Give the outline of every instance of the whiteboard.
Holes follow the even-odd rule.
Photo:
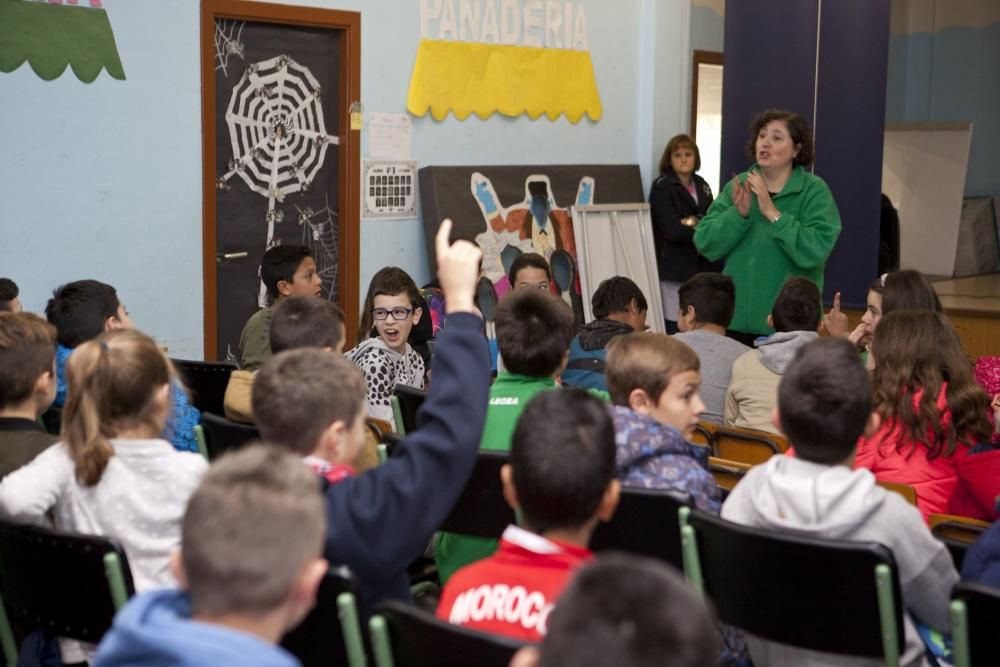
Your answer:
[[[624,276],[633,280],[641,290],[648,304],[647,323],[652,331],[665,333],[665,329],[649,208],[648,204],[604,204],[572,207],[572,216],[585,321],[593,321],[591,301],[594,292],[603,280],[616,276]]]
[[[885,133],[882,184],[883,191],[898,209],[900,222],[900,264],[902,268],[915,269],[930,275],[953,276],[972,130],[972,123],[908,123],[887,125]]]

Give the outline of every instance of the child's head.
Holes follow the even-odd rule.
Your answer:
[[[539,290],[527,289],[510,291],[498,304],[495,313],[496,339],[504,367],[512,373],[534,377],[552,377],[561,370],[567,357],[570,343],[575,334],[575,320],[572,312],[565,302],[553,294]]]
[[[65,284],[56,289],[48,303],[45,311],[48,321],[56,327],[58,334],[58,342],[65,347],[74,348],[106,331],[132,328],[133,324],[124,305],[120,302],[115,289],[110,285],[94,280],[81,280]]]
[[[777,332],[806,331],[818,331],[822,316],[821,297],[818,289],[814,283],[805,278],[799,277],[793,277],[786,281],[777,297],[769,317],[772,325]]]
[[[707,324],[728,328],[733,316],[735,304],[735,288],[731,277],[719,273],[703,272],[694,275],[679,287],[679,300],[680,314],[678,320],[678,329],[686,332]]]
[[[365,440],[365,382],[360,370],[343,356],[315,348],[302,348],[283,352],[270,358],[255,376],[252,392],[252,407],[261,436],[267,441],[286,448],[300,456],[314,454],[337,463],[354,464]]]
[[[187,590],[191,598],[192,616],[198,619],[226,618],[234,615],[258,618],[276,616],[284,631],[296,625],[312,607],[317,589],[328,567],[321,557],[325,532],[324,504],[314,474],[295,456],[271,445],[254,445],[223,456],[211,466],[187,505],[182,527],[182,547],[171,563],[181,587]]]
[[[15,282],[8,278],[0,278],[0,312],[4,311],[17,313],[22,311],[22,305],[19,299],[19,289]]]
[[[317,272],[315,261],[308,247],[297,245],[277,245],[266,251],[261,261],[261,280],[265,287],[272,302],[291,296],[318,296],[321,291],[322,282]]]
[[[554,389],[541,392],[529,401],[519,418],[512,437],[510,462],[502,471],[505,495],[512,507],[519,510],[525,527],[540,534],[555,530],[571,531],[594,526],[597,520],[610,520],[617,503],[618,483],[615,477],[615,437],[613,424],[602,401],[582,389]]]
[[[399,267],[385,267],[377,272],[373,277],[368,290],[358,335],[358,343],[368,338],[372,327],[376,329],[377,334],[390,349],[400,353],[405,352],[408,337],[414,325],[418,323],[422,315],[418,288],[410,276]]]
[[[854,346],[844,338],[823,337],[802,347],[788,366],[780,381],[778,392],[778,425],[795,447],[797,456],[805,460],[823,464],[842,463],[852,456],[858,439],[867,428],[872,411],[872,392],[867,373]]]
[[[718,634],[704,600],[690,587],[681,575],[665,564],[649,558],[614,552],[578,570],[564,592],[550,618],[546,636],[540,649],[521,649],[510,667],[602,667],[607,664],[622,667],[699,667],[717,664],[719,652]]]
[[[646,299],[639,287],[629,278],[621,276],[616,276],[602,281],[594,293],[591,302],[593,315],[597,320],[613,319],[630,325],[634,331],[645,331],[648,306]]]
[[[614,404],[627,407],[675,429],[686,437],[690,437],[704,407],[699,394],[700,380],[700,359],[689,346],[666,334],[651,333],[643,334],[634,333],[614,338],[608,346],[605,373],[608,390]]]
[[[524,288],[532,288],[546,291],[550,290],[551,272],[549,264],[544,257],[536,253],[524,253],[515,258],[510,267],[508,277],[511,287],[515,289]]]
[[[29,313],[0,312],[0,411],[25,407],[30,403],[36,416],[45,411],[54,399],[56,388],[54,366],[56,335],[55,327],[36,315]]]
[[[909,309],[941,313],[943,309],[938,296],[929,282],[923,274],[915,270],[903,270],[886,274],[882,296],[882,315],[898,310]]]
[[[975,379],[971,365],[966,358],[957,334],[945,315],[925,310],[903,310],[890,312],[881,318],[870,349],[876,363],[872,379],[875,405],[882,419],[897,421],[903,431],[900,440],[920,444],[928,449],[928,457],[949,456],[954,453],[957,442],[967,439],[977,442],[988,440],[992,431],[987,417],[989,398]],[[947,382],[947,404],[951,419],[945,421],[936,405],[941,388]]]
[[[269,333],[270,346],[273,355],[288,349],[308,347],[322,348],[341,353],[344,343],[344,320],[343,313],[339,306],[320,297],[312,296],[296,296],[285,299],[275,308]]]
[[[861,342],[865,344],[870,342],[879,321],[883,313],[883,301],[884,281],[887,276],[885,275],[873,281],[869,286],[866,299],[866,309],[861,318],[861,321],[864,326],[864,337]]]
[[[77,480],[85,487],[98,484],[113,453],[109,440],[128,430],[133,437],[155,438],[162,432],[170,409],[170,386],[174,373],[169,360],[151,338],[135,330],[119,330],[104,333],[79,345],[68,359],[66,366],[68,393],[62,416],[62,439],[67,445],[74,461]]]

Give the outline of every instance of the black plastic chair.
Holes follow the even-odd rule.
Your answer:
[[[821,539],[792,532],[756,529],[732,523],[702,512],[682,510],[682,536],[686,576],[695,588],[704,592],[713,602],[719,619],[760,638],[804,649],[880,659],[887,665],[897,665],[904,634],[899,580],[892,552],[882,544]]]
[[[232,371],[239,370],[237,366],[230,362],[195,361],[172,359],[172,363],[177,370],[181,380],[191,393],[191,398],[193,405],[203,412],[209,412],[219,415],[224,414],[224,395]]]
[[[608,550],[615,550],[647,556],[668,562],[679,570],[683,569],[679,513],[681,507],[691,505],[690,496],[669,490],[622,487],[619,504],[611,521],[598,524],[590,543],[591,549],[596,552]]]
[[[972,665],[1000,665],[1000,644],[997,640],[997,621],[1000,617],[1000,589],[970,582],[958,583],[952,595],[951,612],[951,626],[953,642],[953,658],[955,667],[968,667]]]
[[[58,636],[97,644],[110,627],[115,613],[134,593],[134,586],[124,549],[109,538],[61,532],[33,526],[23,526],[0,522],[0,637],[7,665],[17,663],[18,646],[11,626],[15,626],[23,633],[41,631],[50,636]]]
[[[363,638],[357,612],[356,598],[359,587],[358,582],[348,568],[341,566],[330,568],[319,588],[315,606],[302,623],[282,638],[281,646],[297,657],[304,667],[325,667],[331,665],[348,665],[352,667],[366,667],[366,657]]]
[[[503,497],[500,469],[509,461],[509,455],[505,452],[483,450],[478,453],[476,464],[461,494],[441,527],[442,531],[471,536],[493,539],[499,539],[507,525],[515,523],[514,513]]]
[[[259,431],[255,426],[234,422],[218,415],[203,411],[200,422],[204,432],[206,448],[209,460],[214,460],[226,452],[239,448],[251,441],[259,438]]]
[[[62,408],[51,406],[41,415],[42,425],[48,433],[55,435],[60,435],[61,429],[61,422]]]
[[[383,604],[369,622],[376,667],[467,667],[472,664],[478,667],[507,667],[514,653],[525,644],[510,638],[483,633],[451,624],[413,606],[392,601]]]
[[[401,435],[415,431],[418,427],[417,413],[427,397],[427,392],[404,385],[396,384],[393,390],[393,397],[394,419],[397,433]]]

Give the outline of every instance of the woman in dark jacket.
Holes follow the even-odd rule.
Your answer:
[[[701,167],[700,154],[697,146],[688,135],[680,134],[670,139],[661,158],[659,168],[660,175],[653,184],[649,197],[664,316],[667,321],[668,334],[676,332],[676,322],[678,318],[678,290],[681,284],[697,272],[720,272],[724,266],[722,262],[712,262],[699,254],[693,243],[694,227],[713,202],[711,187],[696,172]]]

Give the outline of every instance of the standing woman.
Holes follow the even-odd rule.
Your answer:
[[[718,272],[722,270],[723,262],[712,262],[699,254],[693,242],[694,228],[713,202],[713,194],[707,182],[695,173],[701,166],[700,153],[697,146],[688,135],[680,134],[670,139],[662,155],[659,167],[660,175],[653,184],[649,197],[664,316],[667,322],[667,333],[676,333],[679,310],[678,292],[680,285],[695,274],[701,272]]]
[[[746,172],[733,177],[695,230],[694,244],[703,255],[714,260],[726,259],[725,273],[733,278],[736,290],[736,307],[730,329],[744,341],[772,333],[767,317],[782,286],[789,277],[802,276],[815,283],[822,292],[826,261],[841,231],[840,216],[831,192],[823,179],[804,170],[814,161],[811,132],[802,117],[790,111],[773,109],[758,114],[751,122],[747,153],[755,162]]]

